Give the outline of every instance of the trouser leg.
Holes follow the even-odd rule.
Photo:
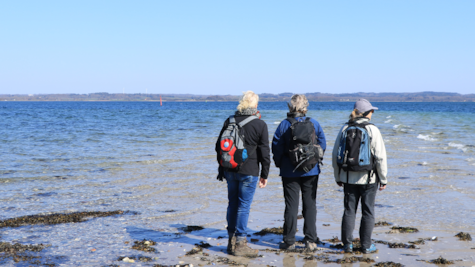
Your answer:
[[[236,174],[238,173],[226,172],[225,175],[227,183],[228,191],[228,204],[227,213],[226,217],[228,225],[227,229],[230,237],[234,234],[236,230],[237,212],[239,197],[238,199],[239,181],[234,179]]]
[[[299,201],[300,187],[299,180],[301,179],[297,177],[291,178],[282,177],[283,187],[285,202],[284,222],[283,231],[284,236],[283,241],[288,244],[291,245],[295,243],[295,236],[297,228],[297,221]]]
[[[358,185],[348,184],[344,184],[344,213],[342,219],[341,233],[342,241],[344,245],[353,243],[353,232],[355,225],[355,220],[357,208],[360,196],[359,195]]]
[[[250,208],[252,203],[255,192],[257,186],[258,176],[245,175],[241,174],[240,175],[241,182],[239,183],[238,198],[239,199],[238,204],[237,210],[236,229],[236,233],[237,241],[239,241],[246,238],[247,234],[247,226],[250,212]]]
[[[375,222],[375,215],[374,208],[376,193],[378,188],[378,184],[376,183],[374,184],[370,184],[362,186],[361,198],[361,202],[362,216],[359,233],[362,247],[362,249],[366,249],[370,248],[372,242],[371,239],[372,232],[374,228]]]
[[[304,227],[303,232],[305,236],[305,240],[317,243],[316,217],[317,213],[316,206],[316,195],[318,183],[318,176],[310,176],[308,177],[302,177],[300,183],[302,194],[302,206],[303,210],[302,212],[304,219]]]

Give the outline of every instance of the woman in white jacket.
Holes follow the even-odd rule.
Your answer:
[[[358,203],[361,199],[362,215],[359,232],[361,247],[363,253],[373,253],[377,251],[376,246],[372,244],[371,237],[375,222],[375,217],[374,206],[377,189],[384,190],[387,184],[387,162],[386,151],[382,136],[378,128],[372,124],[368,124],[371,119],[372,115],[377,108],[372,106],[368,100],[364,99],[360,99],[354,104],[354,109],[350,116],[349,124],[364,124],[370,138],[370,149],[373,162],[373,171],[346,171],[337,164],[341,135],[349,125],[345,124],[341,129],[336,139],[332,155],[332,163],[334,170],[334,176],[337,184],[344,187],[344,212],[342,220],[341,237],[346,253],[353,253],[353,232],[355,225],[355,220]]]

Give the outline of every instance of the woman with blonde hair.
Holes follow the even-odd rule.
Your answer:
[[[264,188],[267,184],[267,180],[270,164],[270,154],[267,124],[260,120],[260,115],[257,109],[259,99],[258,95],[251,91],[246,91],[242,96],[237,107],[237,111],[225,121],[216,144],[217,159],[220,164],[218,179],[225,178],[227,182],[228,196],[227,220],[228,224],[227,228],[229,237],[227,251],[236,256],[257,256],[258,250],[251,249],[247,244],[247,225],[252,201],[258,182],[260,188]],[[242,153],[242,156],[236,156],[237,152],[235,150],[232,155],[222,154],[222,151],[227,151],[230,141],[222,138],[223,132],[227,131],[230,124],[238,124],[244,136],[244,149],[247,153]],[[232,164],[222,163],[235,155],[236,159]],[[261,169],[259,174],[259,164]]]
[[[282,121],[276,130],[273,138],[272,145],[273,158],[276,166],[280,169],[280,175],[282,179],[285,202],[284,223],[284,233],[283,242],[279,244],[279,248],[289,250],[295,249],[298,210],[299,206],[299,199],[300,191],[302,194],[302,202],[304,222],[304,226],[303,230],[306,249],[314,251],[317,247],[316,242],[318,242],[316,226],[316,195],[320,168],[319,163],[309,170],[301,170],[293,164],[290,155],[292,140],[293,138],[292,129],[297,122],[304,122],[309,121],[314,125],[307,125],[315,135],[316,141],[323,151],[326,149],[326,142],[325,135],[318,121],[312,118],[306,117],[309,104],[306,95],[294,94],[288,104],[289,111],[286,119]]]

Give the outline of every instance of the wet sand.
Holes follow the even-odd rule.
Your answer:
[[[385,225],[375,227],[373,237],[378,249],[377,254],[362,254],[356,250],[351,254],[344,254],[341,248],[339,223],[323,211],[319,211],[317,225],[318,235],[323,244],[319,244],[316,252],[305,251],[303,243],[299,242],[296,251],[286,252],[277,248],[283,237],[277,234],[258,235],[265,228],[280,228],[283,223],[281,216],[277,215],[270,216],[258,203],[254,203],[249,224],[250,235],[248,239],[251,247],[259,249],[259,256],[255,258],[235,257],[226,253],[227,235],[225,221],[197,226],[177,224],[167,229],[138,229],[143,240],[134,240],[129,237],[134,236],[132,230],[128,238],[122,241],[121,253],[117,255],[106,255],[114,264],[103,264],[94,260],[96,248],[90,249],[90,259],[85,259],[84,266],[247,266],[308,266],[434,266],[433,260],[452,261],[451,266],[475,266],[475,243],[471,240],[461,240],[461,238],[470,238],[469,234],[457,237],[457,232],[452,230],[442,231],[433,231],[421,228],[416,225],[404,226],[414,228],[405,233],[392,229],[398,226],[379,223]],[[2,242],[0,248],[0,259],[3,266],[75,266],[60,257],[50,257],[44,250],[54,251],[56,247],[46,244],[38,244],[24,245]],[[108,215],[110,220],[118,220],[122,216],[140,216],[133,213],[114,212],[109,214],[95,214],[99,217]],[[55,221],[53,227],[59,224],[72,224],[68,217],[78,216],[77,212],[70,215],[61,215],[63,222]],[[17,222],[23,222],[23,226],[36,223],[30,218],[18,218]],[[298,219],[298,229],[303,229],[303,219]],[[297,231],[297,240],[303,239],[303,233]],[[11,223],[2,227],[22,227]],[[74,224],[87,224],[86,220]],[[97,220],[93,216],[88,220]],[[35,228],[31,228],[30,232],[35,232]],[[57,218],[57,214],[49,217]],[[355,237],[359,236],[355,230]],[[45,221],[44,217],[38,217]],[[65,259],[70,255],[64,255]]]
[[[318,245],[318,250],[314,252],[285,252],[278,249],[278,243],[282,241],[282,236],[274,234],[259,236],[254,234],[264,227],[282,227],[281,218],[267,218],[259,220],[254,220],[249,223],[249,228],[255,230],[249,239],[251,247],[259,249],[260,256],[253,259],[231,256],[226,253],[227,238],[225,228],[217,229],[219,225],[209,225],[203,230],[189,233],[181,238],[171,239],[164,242],[159,242],[157,246],[166,252],[166,256],[162,255],[159,258],[168,262],[172,259],[176,259],[176,264],[193,264],[193,266],[205,266],[209,265],[224,266],[229,265],[223,263],[223,257],[228,259],[235,264],[241,264],[249,266],[284,266],[288,267],[299,266],[373,266],[379,263],[397,263],[407,266],[435,266],[430,262],[440,257],[454,262],[450,266],[475,266],[475,243],[471,241],[461,241],[455,236],[457,232],[449,230],[436,232],[419,228],[415,225],[411,225],[420,231],[415,233],[391,233],[391,226],[381,226],[374,229],[373,238],[377,243],[378,252],[373,254],[362,254],[357,252],[350,254],[344,254],[342,250],[330,246],[339,244],[324,240],[340,236],[340,224],[323,212],[319,212],[317,226],[319,239],[325,244]],[[204,242],[209,243],[211,247],[203,249],[203,253],[187,256],[186,252],[193,248],[193,242]],[[407,248],[391,248],[380,241],[405,244]],[[351,257],[357,257],[349,260],[362,260],[355,263],[340,263]],[[411,247],[411,242],[424,239],[424,244],[418,244]],[[297,234],[297,239],[304,239],[300,230]],[[299,229],[303,229],[303,220],[299,220]],[[253,211],[256,218],[259,211]],[[358,237],[357,230],[354,237]]]

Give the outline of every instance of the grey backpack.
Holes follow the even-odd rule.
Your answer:
[[[244,147],[245,141],[245,132],[243,126],[253,120],[258,119],[258,116],[252,115],[241,122],[237,124],[234,116],[229,116],[229,123],[227,127],[223,132],[219,138],[219,146],[218,153],[220,153],[220,165],[228,170],[236,171],[245,163],[246,159],[254,153],[257,147],[253,148],[250,152]]]

